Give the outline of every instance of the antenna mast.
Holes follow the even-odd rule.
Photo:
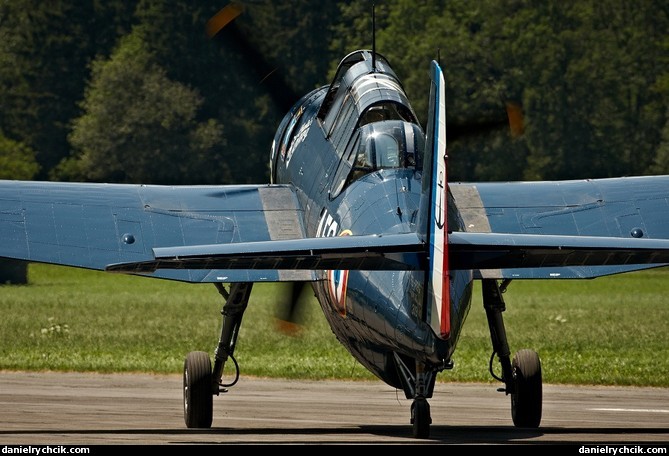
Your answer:
[[[373,3],[372,14],[372,26],[373,30],[372,43],[372,67],[375,72],[376,70],[376,57],[375,30],[375,3]]]

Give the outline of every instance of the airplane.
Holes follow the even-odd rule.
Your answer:
[[[543,394],[541,358],[534,350],[522,349],[511,356],[503,316],[506,306],[502,294],[514,279],[586,279],[669,265],[669,175],[559,181],[469,183],[448,181],[447,127],[444,73],[436,60],[429,62],[429,109],[425,129],[420,123],[398,77],[385,57],[372,48],[353,51],[341,60],[331,83],[302,95],[280,122],[269,152],[270,182],[253,185],[218,185],[184,186],[0,180],[0,257],[186,282],[213,284],[224,298],[221,333],[213,355],[199,350],[186,354],[183,371],[183,408],[186,428],[210,428],[213,423],[213,397],[229,392],[241,373],[234,355],[242,320],[255,283],[286,282],[299,288],[309,284],[333,333],[350,354],[381,381],[403,392],[410,404],[409,421],[415,439],[430,438],[430,403],[438,374],[451,369],[457,344],[471,304],[475,280],[480,282],[493,351],[499,363],[502,375],[489,371],[510,398],[513,425],[523,428],[538,428],[541,422]],[[231,360],[237,375],[232,383],[223,383],[223,371]],[[237,11],[225,8],[223,25],[238,15]]]

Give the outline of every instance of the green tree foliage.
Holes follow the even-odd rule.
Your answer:
[[[264,172],[261,181],[255,178],[254,182],[268,181],[267,159],[274,134],[282,118],[290,108],[303,95],[314,88],[329,83],[328,69],[333,60],[342,57],[329,50],[332,24],[340,20],[337,2],[315,2],[307,0],[293,0],[289,2],[279,2],[268,0],[244,1],[245,12],[237,19],[237,29],[248,45],[239,46],[239,38],[224,32],[218,41],[228,56],[240,63],[236,68],[235,90],[241,89],[244,99],[236,101],[236,106],[230,110],[240,112],[240,131],[247,133],[237,148],[246,156],[257,156],[254,166],[258,169],[258,163],[262,163]]]
[[[4,134],[33,150],[41,169],[38,177],[129,181],[145,176],[152,182],[250,183],[268,181],[267,155],[276,127],[289,105],[314,87],[328,83],[339,60],[355,49],[372,47],[372,4],[376,4],[376,50],[387,57],[402,80],[418,116],[424,122],[427,112],[429,60],[438,58],[446,75],[451,180],[551,179],[596,177],[669,172],[669,36],[669,8],[664,0],[555,2],[508,0],[424,0],[346,1],[328,2],[252,0],[241,2],[246,11],[213,40],[204,35],[206,21],[228,2],[165,0],[42,3],[31,0],[6,0],[0,4],[0,121]],[[130,33],[140,34],[142,60],[125,62],[126,68],[115,68]],[[512,102],[522,107],[525,133],[518,137],[510,136],[505,109]],[[112,87],[111,73],[121,76],[114,92],[102,93],[102,86]],[[117,111],[103,124],[103,107]],[[134,142],[137,154],[113,156],[129,149]],[[95,130],[83,132],[84,124]],[[127,123],[134,116],[142,121]],[[175,160],[177,146],[183,149]]]
[[[206,183],[255,183],[268,181],[268,154],[275,131],[283,115],[302,94],[324,79],[325,71],[330,60],[326,55],[328,42],[327,21],[337,17],[334,13],[337,7],[333,2],[322,4],[303,0],[286,3],[265,1],[243,2],[244,13],[212,40],[205,36],[205,23],[224,5],[217,1],[187,2],[167,2],[159,0],[141,0],[133,17],[143,29],[146,46],[171,80],[196,89],[204,98],[196,116],[201,121],[214,118],[226,124],[225,149],[222,157],[210,156],[212,169],[218,168],[221,172],[204,175],[190,174],[188,180]],[[232,173],[226,171],[232,166]]]
[[[514,10],[501,25],[500,34],[509,38],[520,31],[519,37],[513,40],[513,48],[505,48],[505,61],[511,62],[514,74],[521,75],[522,79],[506,82],[522,89],[522,99],[528,122],[526,142],[530,151],[525,175],[530,178],[604,177],[647,173],[661,142],[660,131],[665,122],[667,98],[659,97],[655,84],[668,67],[657,64],[662,51],[661,46],[669,26],[669,18],[658,1],[627,2],[610,1],[560,2],[527,6],[522,2],[507,2],[507,7],[492,11],[499,18],[509,7]]]
[[[445,72],[449,143],[449,174],[453,180],[475,178],[486,180],[519,178],[522,174],[522,166],[526,150],[521,143],[512,139],[508,133],[505,102],[511,99],[501,84],[500,75],[501,69],[495,66],[494,58],[495,52],[485,28],[487,17],[480,1],[475,5],[464,0],[415,2],[398,0],[388,1],[376,6],[376,50],[386,56],[402,81],[417,114],[424,124],[427,116],[429,87],[429,62],[437,59]],[[359,5],[352,5],[342,11],[344,15],[357,23],[354,40],[360,40],[371,31],[371,13]],[[339,39],[345,39],[346,35],[342,34]]]
[[[665,174],[669,173],[669,106],[669,102],[665,102],[664,106],[666,110],[665,120],[665,124],[662,130],[662,141],[657,151],[654,162],[649,168],[649,172],[655,174]],[[669,35],[666,35],[664,39],[659,43],[659,47],[662,51],[657,59],[662,68],[656,84],[656,89],[659,97],[664,100],[669,100]],[[669,5],[666,5],[664,11],[665,16],[669,16]]]
[[[26,145],[10,139],[0,133],[0,179],[8,179],[29,180],[34,178],[39,170],[39,166],[35,158],[35,152]]]
[[[4,0],[0,5],[0,124],[7,135],[18,140],[36,151],[38,160],[42,167],[42,177],[70,151],[67,141],[70,120],[79,114],[77,100],[81,99],[88,74],[87,65],[96,54],[108,52],[119,34],[125,33],[133,4],[125,1],[85,2],[66,0],[55,2],[43,2],[32,0]]]
[[[653,164],[650,168],[650,172],[653,174],[665,174],[669,172],[669,119],[662,130],[662,141],[659,147]]]
[[[406,0],[388,0],[377,8],[377,50],[387,56],[402,79],[419,115],[424,117],[427,111],[428,77],[429,60],[438,58],[446,75],[448,127],[450,131],[477,132],[449,140],[450,171],[453,179],[497,180],[502,179],[554,179],[642,174],[663,169],[656,155],[667,148],[660,134],[667,121],[668,92],[661,83],[668,74],[667,50],[668,10],[665,2],[654,0],[622,3],[616,0],[573,2],[541,2],[485,0],[473,3],[462,0],[414,2]],[[519,103],[524,113],[524,134],[517,139],[501,128],[478,128],[503,123],[507,102]],[[342,35],[340,41],[357,42],[363,30],[369,27],[370,19],[363,16],[360,4],[343,8],[344,15],[359,22],[350,37]]]
[[[283,115],[306,92],[314,87],[327,83],[327,69],[332,59],[328,51],[330,22],[338,19],[336,2],[319,3],[302,0],[294,0],[288,3],[264,0],[241,2],[245,12],[213,39],[207,38],[204,33],[206,21],[224,5],[213,0],[194,3],[153,0],[141,0],[134,16],[144,30],[147,46],[170,79],[197,89],[204,99],[198,113],[198,119],[216,118],[225,124],[225,148],[221,162],[212,157],[213,167],[231,165],[232,171],[228,178],[215,177],[203,180],[203,176],[189,176],[194,180],[207,183],[255,183],[268,181],[268,155],[275,131]]]
[[[266,67],[263,72],[249,78],[252,85],[261,85],[267,93],[274,88],[268,83],[274,79],[278,80],[277,84],[289,93],[292,98],[287,101],[292,105],[301,96],[312,89],[329,83],[330,77],[327,73],[333,61],[344,56],[332,51],[329,43],[334,38],[333,25],[341,21],[338,4],[343,2],[316,2],[305,0],[294,0],[290,2],[279,2],[268,0],[259,0],[252,2],[242,2],[246,8],[238,23],[241,34],[246,38],[251,49],[245,48],[240,50],[255,52],[263,59]],[[245,60],[245,64],[253,66],[263,63],[252,59]],[[285,113],[286,106],[281,106],[280,116]],[[275,94],[268,94],[273,98]]]
[[[187,176],[208,177],[208,174],[225,166],[220,159],[220,147],[222,140],[222,127],[214,120],[198,122],[195,115],[203,100],[197,92],[169,79],[164,70],[153,61],[151,53],[147,51],[141,27],[125,38],[110,59],[102,59],[94,61],[91,83],[83,103],[84,115],[75,120],[71,138],[72,145],[81,152],[79,167],[83,175],[89,180],[104,180],[111,177],[114,181],[129,182],[169,183],[189,180]],[[211,163],[221,163],[220,168],[211,167]]]

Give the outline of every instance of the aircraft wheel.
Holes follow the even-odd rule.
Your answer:
[[[184,414],[185,423],[188,428],[210,428],[212,424],[213,412],[212,370],[210,356],[205,352],[198,351],[188,353],[184,363],[183,384]]]
[[[413,425],[413,436],[416,438],[429,438],[431,420],[429,403],[424,397],[417,397],[412,404],[411,409],[411,422]]]
[[[517,352],[513,359],[512,364],[515,386],[515,393],[511,394],[511,405],[513,422],[516,427],[533,428],[539,427],[542,414],[542,382],[541,363],[538,354],[534,351],[525,349]]]

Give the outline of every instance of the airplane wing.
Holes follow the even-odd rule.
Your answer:
[[[209,186],[167,186],[0,181],[0,257],[102,270],[142,274],[160,278],[192,282],[314,281],[314,270],[327,269],[412,270],[426,268],[426,248],[415,233],[306,239],[300,209],[293,187],[285,185]],[[661,194],[669,185],[669,177],[651,177],[559,182],[448,184],[460,212],[465,231],[449,233],[450,268],[474,268],[482,278],[588,278],[669,264],[669,203]]]
[[[302,212],[292,187],[284,185],[192,186],[168,186],[7,181],[0,181],[0,257],[102,270],[111,264],[154,260],[153,248],[211,244],[238,244],[254,241],[265,241],[303,238]],[[190,282],[236,282],[313,280],[312,271],[240,270],[158,270],[151,276]]]
[[[589,278],[667,265],[669,259],[661,251],[669,235],[669,176],[646,176],[604,179],[549,182],[451,183],[449,188],[461,215],[464,232],[455,234],[451,248],[460,260],[467,258],[461,267],[474,267],[480,276],[486,278]],[[645,253],[634,248],[646,246]]]

